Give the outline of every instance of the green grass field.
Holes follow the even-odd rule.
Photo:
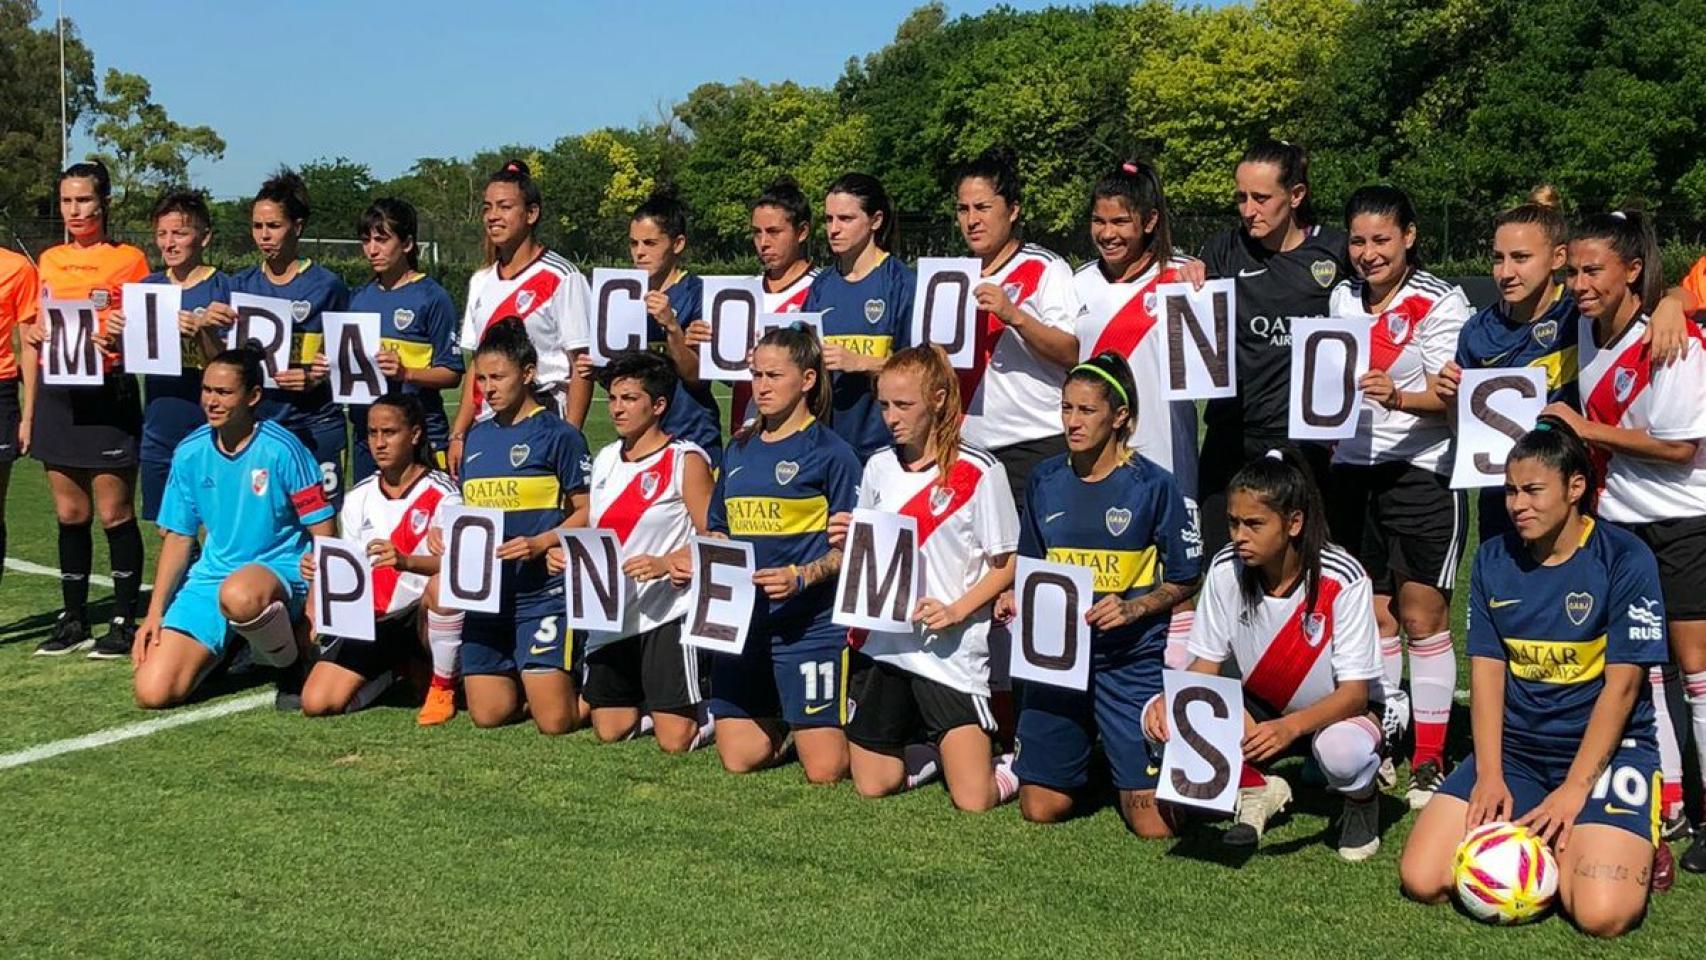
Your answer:
[[[1367,864],[1342,863],[1331,849],[1334,802],[1308,792],[1247,862],[1228,860],[1211,832],[1172,844],[1133,840],[1110,807],[1055,828],[1026,825],[1012,805],[983,816],[956,815],[939,785],[883,802],[862,802],[850,786],[808,787],[795,766],[740,779],[722,774],[712,753],[664,758],[650,740],[600,747],[585,733],[547,740],[527,726],[477,732],[464,717],[441,729],[416,729],[410,704],[394,701],[357,715],[320,722],[259,708],[1,770],[0,957],[47,957],[868,957],[1146,956],[1159,957],[1378,957],[1697,956],[1706,950],[1706,883],[1685,874],[1674,892],[1656,898],[1646,925],[1615,945],[1591,942],[1557,919],[1513,931],[1481,927],[1451,910],[1416,907],[1396,894],[1396,858],[1412,818],[1395,795],[1385,805],[1385,848]],[[154,718],[130,705],[127,664],[30,657],[60,606],[54,579],[9,570],[0,584],[0,754]],[[11,556],[55,567],[53,516],[38,464],[18,466],[9,502]],[[226,686],[211,691],[203,706],[253,694]]]

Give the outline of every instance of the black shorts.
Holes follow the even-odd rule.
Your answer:
[[[681,620],[676,620],[602,647],[585,656],[586,674],[582,696],[592,708],[645,707],[650,711],[681,712],[694,708],[708,696],[707,653],[697,648],[685,646],[680,642]]]
[[[140,394],[135,378],[124,374],[109,374],[102,385],[73,387],[38,385],[33,413],[30,456],[48,466],[72,469],[117,470],[136,466],[142,421]]]
[[[18,432],[21,420],[19,392],[20,388],[18,380],[0,381],[0,464],[8,464],[16,461],[19,457],[18,440]]]
[[[421,650],[415,614],[409,615],[380,620],[376,623],[375,640],[371,642],[327,636],[317,638],[318,660],[329,662],[359,675],[365,680],[372,680],[381,675],[404,667]]]
[[[1247,434],[1228,428],[1216,429],[1211,426],[1205,436],[1199,461],[1198,486],[1201,530],[1205,557],[1213,557],[1230,539],[1227,518],[1227,486],[1239,470],[1275,449],[1296,449],[1307,462],[1325,503],[1332,503],[1331,451],[1326,445],[1313,442],[1293,442],[1284,437]]]
[[[989,451],[1003,466],[1007,475],[1014,502],[1021,517],[1024,515],[1024,498],[1031,472],[1044,460],[1066,453],[1067,449],[1064,434],[1013,444]]]
[[[997,730],[989,698],[959,691],[886,662],[855,654],[852,667],[850,718],[845,730],[849,741],[869,750],[897,750],[918,742],[938,743],[950,730],[971,725],[992,734]]]
[[[1667,619],[1685,621],[1706,619],[1706,517],[1691,517],[1640,524],[1623,525],[1651,549],[1656,558]]]
[[[1366,466],[1334,464],[1334,495],[1327,503],[1327,513],[1333,540],[1361,561],[1377,594],[1392,595],[1401,580],[1425,583],[1446,591],[1453,588],[1467,533],[1467,497],[1465,491],[1451,489],[1447,477],[1400,461]]]

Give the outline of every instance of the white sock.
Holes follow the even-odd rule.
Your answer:
[[[714,744],[715,740],[715,719],[706,711],[702,711],[699,728],[688,748],[690,752]]]
[[[1016,775],[1013,771],[1014,753],[1004,753],[994,759],[993,772],[998,794],[998,804],[1003,804],[1010,801],[1017,795],[1020,784]]]
[[[1381,636],[1379,642],[1387,690],[1400,690],[1403,673],[1403,647],[1401,639],[1397,636]]]
[[[427,634],[430,656],[434,675],[444,680],[454,679],[457,673],[464,618],[464,613],[443,614],[429,611],[427,615]]]
[[[1442,632],[1423,638],[1410,638],[1408,646],[1413,726],[1416,741],[1413,761],[1417,763],[1430,759],[1442,762],[1447,726],[1450,717],[1456,681],[1457,665],[1450,632]]]
[[[1661,816],[1666,819],[1674,817],[1681,809],[1683,802],[1683,766],[1681,750],[1666,695],[1664,666],[1653,666],[1649,671],[1663,783],[1661,790],[1662,803]]]
[[[940,776],[940,752],[934,744],[910,744],[903,750],[903,760],[906,772],[903,790],[911,790],[930,782]]]
[[[1706,672],[1686,674],[1684,681],[1697,760],[1701,762],[1702,776],[1706,779]]]
[[[273,601],[254,619],[245,623],[231,623],[232,628],[248,642],[253,660],[277,668],[285,668],[295,663],[299,655],[293,626],[283,602]]]
[[[1170,619],[1164,656],[1165,665],[1168,669],[1183,670],[1188,666],[1192,658],[1188,650],[1188,641],[1195,619],[1195,610],[1174,609]]]
[[[642,713],[637,724],[625,739],[630,740],[635,740],[652,733],[656,727],[654,721],[649,713]]]

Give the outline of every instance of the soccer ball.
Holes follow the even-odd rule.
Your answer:
[[[1506,925],[1520,924],[1539,918],[1551,905],[1558,887],[1558,869],[1555,859],[1545,843],[1527,829],[1508,822],[1495,822],[1482,825],[1469,833],[1455,854],[1453,869],[1454,885],[1458,899],[1470,914],[1483,922]]]

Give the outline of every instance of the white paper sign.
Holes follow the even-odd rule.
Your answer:
[[[440,508],[445,548],[439,579],[439,603],[444,608],[472,612],[501,613],[502,564],[495,558],[495,551],[503,541],[503,514],[501,509],[447,505]]]
[[[287,299],[232,292],[229,303],[238,318],[226,332],[226,346],[236,348],[250,340],[258,341],[265,355],[264,372],[264,386],[276,387],[276,376],[279,371],[290,368],[294,323],[293,302]]]
[[[386,378],[379,371],[377,356],[381,347],[381,316],[377,313],[349,313],[327,312],[322,315],[330,384],[334,402],[350,405],[370,405],[387,392]]]
[[[1534,426],[1547,401],[1547,384],[1544,370],[1534,367],[1463,370],[1456,399],[1458,431],[1452,482],[1453,488],[1475,488],[1503,485],[1505,462],[1516,441]]]
[[[1358,381],[1369,368],[1370,342],[1370,320],[1366,316],[1297,318],[1292,322],[1289,438],[1296,440],[1338,440],[1356,436],[1363,396]]]
[[[567,529],[558,531],[558,539],[564,551],[564,573],[566,611],[565,626],[576,630],[617,633],[623,629],[629,580],[622,572],[622,545],[614,532],[607,529]]]
[[[693,574],[689,589],[689,604],[681,635],[681,644],[725,654],[740,655],[748,635],[757,594],[752,578],[756,570],[751,544],[740,541],[693,537],[690,544],[693,558]]]
[[[316,628],[319,634],[369,642],[375,641],[376,627],[370,567],[364,546],[354,541],[322,536],[314,536],[314,580],[312,594]]]
[[[974,290],[981,282],[981,263],[975,258],[920,258],[917,262],[917,284],[913,307],[911,342],[916,345],[940,344],[946,352],[953,367],[957,369],[969,369],[975,366],[977,308]]]
[[[1224,398],[1237,396],[1236,341],[1236,295],[1234,279],[1207,280],[1199,290],[1187,282],[1160,284],[1155,289],[1156,305],[1151,312],[1163,329],[1163,396],[1167,401]]]
[[[172,283],[126,283],[122,289],[122,310],[124,317],[124,329],[122,335],[122,353],[125,371],[134,374],[178,375],[183,372],[182,339],[178,323],[178,315],[181,309],[181,288]]]
[[[760,315],[757,334],[754,340],[754,344],[773,328],[799,326],[811,328],[821,345],[824,338],[823,319],[824,315],[820,312],[789,312],[787,313],[765,313]]]
[[[588,354],[595,366],[604,367],[617,352],[646,350],[648,317],[644,302],[648,285],[647,272],[641,269],[595,268],[592,275],[593,327]]]
[[[1164,751],[1156,795],[1158,801],[1181,804],[1228,814],[1233,812],[1243,765],[1241,744],[1244,730],[1243,689],[1239,679],[1168,669],[1163,673],[1164,701],[1169,737]]]
[[[915,517],[859,507],[852,512],[831,620],[837,625],[887,633],[912,633],[913,625],[910,616],[922,593],[923,563],[918,549],[919,539]]]
[[[1022,556],[1018,557],[1015,582],[1016,617],[1010,628],[1013,635],[1010,658],[1011,677],[1082,691],[1088,689],[1091,632],[1085,616],[1094,602],[1094,572],[1087,567],[1050,562]]]
[[[77,386],[100,385],[104,379],[103,359],[93,340],[98,326],[98,312],[91,300],[66,301],[45,298],[40,302],[38,322],[43,323],[43,340],[40,346],[40,361],[43,383],[54,386]]]
[[[711,326],[711,340],[699,345],[699,374],[703,380],[750,381],[751,375],[747,360],[748,352],[758,336],[758,321],[763,312],[764,296],[762,281],[759,277],[720,276],[703,278],[702,316]]]

